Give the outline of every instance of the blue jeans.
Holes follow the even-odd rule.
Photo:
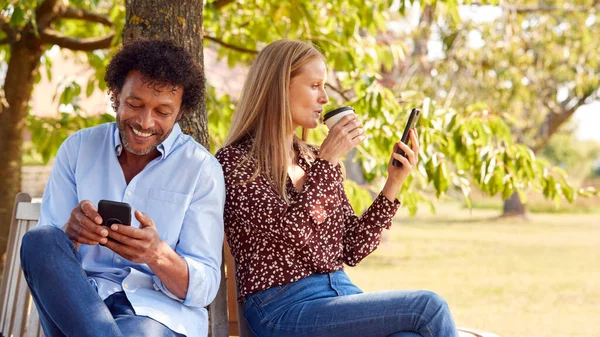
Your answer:
[[[27,232],[23,238],[21,250],[21,264],[27,282],[38,311],[45,336],[50,337],[60,336],[93,337],[118,336],[163,337],[178,337],[183,335],[175,333],[159,322],[144,316],[136,316],[134,310],[123,292],[115,293],[103,301],[90,283],[79,261],[79,252],[61,229],[50,226],[42,226]]]
[[[360,336],[377,337],[381,336],[406,337],[458,337],[458,333],[446,302],[439,295],[426,291],[389,291],[364,294],[351,282],[343,270],[327,274],[315,274],[295,282],[271,288],[247,295],[244,302],[244,314],[253,335],[263,337],[279,336],[292,337],[308,336],[313,337],[341,337]]]

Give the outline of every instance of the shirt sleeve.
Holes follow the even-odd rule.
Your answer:
[[[392,224],[392,220],[400,205],[398,200],[391,201],[384,195],[380,193],[368,209],[359,218],[355,213],[347,197],[346,193],[342,191],[345,231],[343,236],[344,256],[344,263],[350,266],[354,266],[371,253],[377,248],[380,242],[383,229],[389,229]]]
[[[77,159],[80,145],[80,137],[79,133],[75,133],[64,141],[61,145],[59,149],[56,157],[46,186],[43,195],[40,212],[40,217],[37,226],[44,226],[49,225],[61,228],[66,224],[72,211],[79,203],[78,199],[75,176]]]
[[[226,149],[217,153],[217,158],[224,167],[227,196],[227,207],[226,212],[231,212],[240,221],[235,225],[246,226],[252,226],[253,230],[263,233],[273,240],[281,241],[298,248],[306,246],[313,234],[315,226],[322,224],[330,214],[340,206],[340,202],[337,190],[342,183],[342,174],[339,166],[334,166],[327,161],[317,158],[307,173],[307,178],[297,199],[292,203],[287,203],[274,189],[270,183],[260,176],[253,179],[254,167],[247,162],[241,165],[242,154],[230,149]]]
[[[185,215],[178,243],[175,247],[175,251],[184,259],[187,264],[189,274],[187,295],[183,301],[184,305],[192,307],[207,307],[215,298],[220,284],[223,240],[224,235],[223,224],[223,211],[225,199],[225,188],[222,170],[217,161],[212,157],[201,168],[200,181],[194,193],[189,207]],[[155,286],[168,296],[172,298],[177,298],[168,291],[160,279],[154,277]]]

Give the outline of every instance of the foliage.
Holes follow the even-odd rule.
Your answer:
[[[317,2],[304,0],[289,2],[266,0],[208,1],[204,13],[205,46],[216,49],[220,58],[226,59],[229,65],[249,65],[258,51],[272,41],[283,38],[311,41],[324,53],[332,75],[328,85],[332,102],[330,107],[345,104],[353,105],[361,116],[369,137],[360,147],[356,159],[363,165],[366,178],[375,186],[383,176],[394,142],[398,140],[404,126],[407,111],[414,107],[422,107],[423,113],[418,129],[421,143],[420,163],[417,171],[407,182],[402,191],[403,204],[414,214],[420,202],[433,206],[423,190],[433,187],[438,198],[452,188],[460,190],[467,200],[473,184],[491,195],[507,197],[514,191],[521,192],[531,188],[540,190],[547,198],[558,201],[562,199],[573,200],[577,193],[569,183],[564,172],[537,158],[530,149],[515,142],[513,130],[519,127],[519,119],[513,118],[514,109],[502,104],[510,94],[520,94],[521,90],[499,90],[493,101],[485,99],[496,91],[478,91],[464,79],[469,76],[482,83],[498,68],[497,77],[508,76],[516,72],[500,60],[487,66],[482,62],[473,62],[472,67],[477,73],[460,73],[465,87],[460,93],[471,94],[462,100],[448,98],[455,80],[451,75],[485,52],[463,48],[464,55],[459,53],[458,42],[472,30],[470,23],[459,21],[459,2],[455,0],[421,1],[421,8],[430,5],[435,7],[435,21],[444,23],[443,37],[450,47],[445,62],[436,63],[435,68],[439,75],[432,79],[422,72],[410,74],[402,84],[390,90],[382,85],[383,75],[396,67],[413,62],[409,43],[402,43],[392,37],[387,28],[390,18],[405,15],[412,1],[400,1],[398,7],[393,0],[338,0]],[[235,105],[234,99],[226,95],[220,96],[210,86],[207,91],[207,109],[212,148],[218,149],[226,135]],[[96,74],[89,84],[68,84],[59,96],[65,102],[82,93],[84,85],[88,95],[97,88],[104,90],[103,70],[111,51],[86,53],[83,59],[95,68]],[[56,149],[48,139],[59,141],[72,129],[63,124],[46,121],[46,125],[31,123],[39,147],[49,158]],[[352,202],[358,212],[366,207],[365,197],[374,187],[366,187],[348,181],[346,186]],[[124,15],[122,3],[98,0],[97,5],[109,8],[117,28],[122,27]],[[326,134],[322,127],[311,133],[311,141],[319,145]],[[506,45],[517,58],[523,42],[516,40]],[[587,77],[581,86],[575,85],[574,93],[590,87]],[[77,125],[77,117],[69,116],[65,121]],[[65,26],[64,30],[74,34],[77,27]],[[492,33],[495,25],[489,25],[483,33]],[[501,54],[499,41],[493,52]],[[592,189],[579,194],[597,193]],[[482,3],[497,4],[496,0]],[[46,147],[41,140],[48,140]],[[518,39],[520,32],[512,37]]]
[[[490,195],[500,194],[507,199],[513,192],[533,187],[542,190],[546,197],[557,200],[563,197],[571,201],[575,194],[562,170],[549,168],[548,164],[537,160],[531,151],[522,145],[515,145],[509,128],[505,123],[508,118],[505,114],[494,114],[489,106],[475,103],[476,99],[458,109],[434,106],[436,102],[417,92],[402,91],[398,97],[379,83],[381,70],[388,70],[407,58],[407,47],[399,43],[383,43],[381,37],[386,31],[386,22],[391,14],[391,2],[340,0],[326,3],[304,2],[276,6],[267,1],[250,2],[240,1],[219,10],[209,2],[205,15],[205,32],[219,43],[213,45],[231,66],[239,63],[248,64],[253,58],[256,50],[272,41],[282,38],[310,40],[326,55],[328,66],[335,75],[330,85],[338,105],[351,104],[360,113],[370,138],[360,147],[358,159],[362,162],[367,180],[371,181],[385,175],[386,165],[394,142],[398,140],[405,118],[404,112],[415,106],[428,106],[420,121],[421,165],[413,180],[422,189],[431,184],[439,196],[453,186],[462,190],[467,201],[472,182]],[[430,201],[408,182],[401,193],[404,203],[414,215],[418,203]],[[448,13],[453,25],[457,23],[458,2],[446,1],[442,13]],[[364,209],[362,194],[356,192],[357,186],[348,184],[352,204],[359,210]],[[228,118],[216,120],[219,124],[213,142],[223,138],[228,128]],[[217,114],[224,102],[213,106],[213,98],[207,105],[211,115]],[[310,138],[318,145],[325,135],[322,129]],[[399,10],[404,12],[406,3],[402,2]],[[231,100],[225,104],[231,108]]]
[[[70,135],[79,130],[100,124],[115,121],[114,117],[109,114],[104,114],[93,116],[84,116],[77,114],[73,114],[62,112],[59,118],[53,117],[35,117],[30,115],[27,122],[29,130],[32,132],[32,142],[35,146],[34,153],[40,155],[44,163],[46,163],[55,156],[61,143]]]
[[[553,165],[557,165],[565,169],[573,179],[581,180],[586,178],[593,173],[593,168],[594,163],[600,160],[600,143],[592,141],[580,141],[575,138],[571,130],[566,130],[559,133],[552,137],[541,153],[542,156],[550,161]]]
[[[509,113],[520,122],[514,125],[513,130],[519,141],[534,148],[536,152],[542,149],[560,124],[569,118],[579,106],[598,97],[600,84],[600,40],[593,37],[600,35],[600,15],[595,1],[590,0],[541,2],[528,0],[518,0],[498,8],[498,17],[491,22],[481,21],[477,17],[454,24],[442,22],[436,25],[443,43],[442,56],[428,64],[427,71],[410,76],[408,84],[418,86],[435,99],[448,102],[454,106],[471,104],[476,99],[486,103],[495,111]],[[552,120],[561,122],[553,124]]]

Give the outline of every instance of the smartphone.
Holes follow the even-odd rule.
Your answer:
[[[131,222],[131,206],[127,203],[113,201],[107,200],[100,200],[98,204],[98,211],[103,220],[102,225],[110,227],[113,224],[118,224],[130,226]]]
[[[414,129],[420,116],[420,110],[414,107],[411,112],[407,123],[402,136],[401,140],[403,143],[408,145],[410,129]],[[402,163],[394,158],[391,164],[397,167],[401,167]],[[397,148],[396,152],[406,157],[405,152],[401,148]]]

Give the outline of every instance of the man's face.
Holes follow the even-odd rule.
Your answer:
[[[113,93],[118,106],[116,116],[118,126],[122,142],[126,150],[132,154],[141,156],[149,154],[168,137],[175,123],[179,118],[183,92],[183,88],[157,82],[151,80],[138,71],[134,70],[127,75],[121,91]]]

